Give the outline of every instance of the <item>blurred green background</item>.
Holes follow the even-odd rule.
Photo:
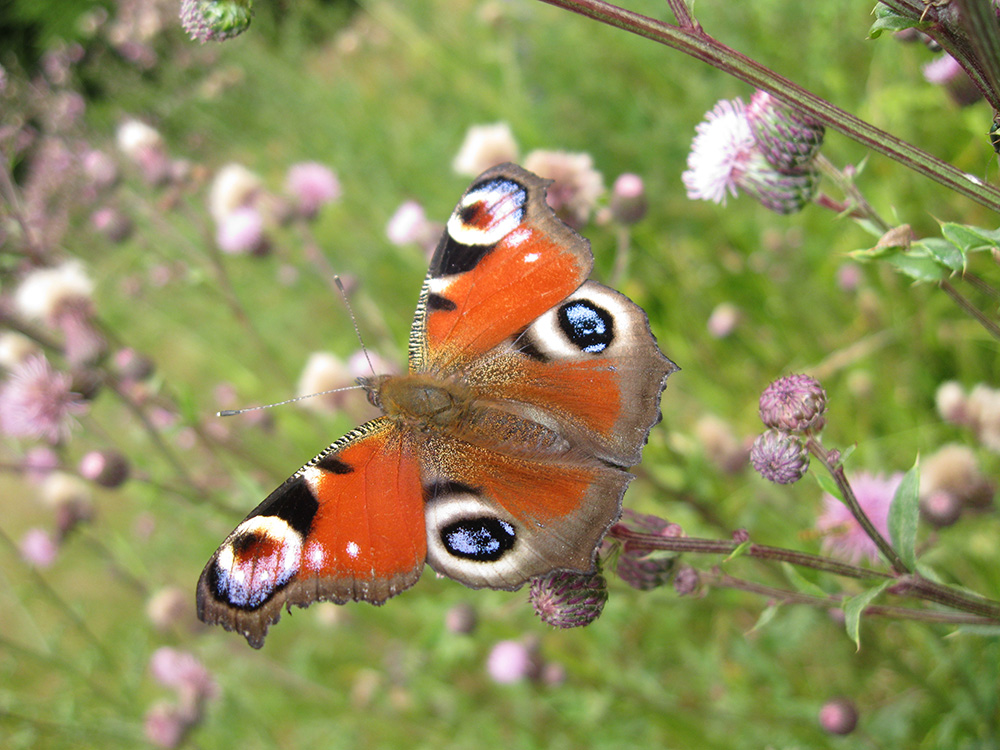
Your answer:
[[[28,79],[40,75],[44,53],[77,42],[87,52],[70,74],[88,107],[71,135],[112,153],[115,128],[126,117],[139,117],[162,132],[172,157],[191,160],[195,186],[173,196],[127,172],[114,200],[137,226],[129,240],[113,245],[88,226],[86,207],[74,207],[60,250],[84,260],[97,283],[97,314],[112,337],[154,359],[156,395],[176,405],[179,420],[162,434],[187,476],[166,459],[122,402],[102,393],[62,454],[68,466],[91,448],[118,448],[132,460],[134,477],[119,489],[95,492],[96,517],[64,544],[53,567],[36,572],[17,555],[16,539],[48,517],[18,471],[0,474],[5,544],[0,551],[0,744],[7,747],[139,747],[148,706],[170,695],[149,676],[150,653],[164,644],[196,653],[220,688],[186,743],[192,747],[342,747],[997,748],[1000,647],[996,639],[918,623],[865,620],[860,653],[826,612],[787,607],[755,629],[766,601],[731,591],[680,599],[670,587],[639,593],[610,575],[611,596],[602,618],[584,630],[555,631],[537,621],[523,593],[472,591],[432,575],[385,606],[314,607],[284,616],[259,652],[231,633],[197,628],[192,615],[165,633],[144,612],[150,597],[169,586],[193,593],[202,566],[222,539],[277,483],[354,424],[347,415],[319,416],[290,406],[273,411],[269,430],[214,418],[221,383],[234,389],[238,406],[287,399],[310,352],[327,350],[345,358],[358,348],[348,313],[321,273],[302,258],[303,237],[289,229],[277,231],[269,257],[225,256],[221,262],[250,323],[235,319],[208,251],[207,177],[224,164],[239,161],[278,191],[290,164],[313,159],[330,165],[341,179],[344,196],[311,227],[333,269],[356,280],[353,306],[368,347],[400,364],[427,257],[386,240],[386,223],[403,200],[418,199],[431,219],[443,221],[469,182],[449,166],[470,125],[508,122],[524,153],[538,148],[588,152],[609,186],[618,174],[634,171],[644,179],[650,211],[630,232],[629,266],[618,286],[646,309],[661,347],[683,370],[671,379],[627,506],[679,522],[689,535],[726,538],[741,527],[757,542],[814,551],[820,490],[813,480],[779,489],[746,470],[721,470],[696,427],[709,414],[722,418],[740,444],[758,433],[757,396],[780,374],[807,369],[820,377],[830,397],[828,446],[857,446],[850,467],[899,472],[948,441],[975,443],[935,414],[934,392],[944,380],[996,383],[997,344],[941,292],[875,266],[862,266],[856,288],[837,283],[848,252],[875,242],[856,225],[818,207],[780,218],[743,195],[723,206],[687,200],[680,178],[695,126],[717,100],[753,93],[736,80],[671,50],[529,0],[258,2],[250,31],[222,45],[189,42],[172,18],[147,40],[156,62],[137,67],[80,18],[97,3],[23,0],[0,5],[0,64]],[[706,31],[850,111],[981,178],[996,181],[998,164],[985,135],[993,115],[984,103],[961,109],[920,74],[933,55],[921,45],[866,39],[873,2],[806,3],[783,0],[726,3],[703,0],[696,9]],[[932,235],[939,219],[994,226],[996,217],[882,157],[872,157],[858,181],[863,193],[884,216]],[[1000,595],[996,516],[988,513],[936,533],[924,528],[925,563],[986,596]],[[484,665],[496,641],[523,637],[537,645],[539,657],[566,670],[562,683],[494,684]],[[856,701],[862,720],[853,737],[831,738],[816,723],[820,705],[839,694]],[[610,279],[618,228],[592,223],[583,229],[596,254],[596,279]],[[835,165],[861,164],[866,150],[830,132],[823,152]],[[788,585],[780,569],[738,559],[726,571],[774,585]],[[474,607],[480,623],[470,635],[449,632],[444,615],[460,602]],[[721,303],[737,307],[738,323],[726,337],[712,336],[706,322]],[[631,10],[670,20],[665,2],[630,0]],[[26,447],[7,439],[1,461],[15,467]],[[998,456],[980,451],[986,474],[996,476]],[[111,20],[138,3],[107,4]],[[817,578],[832,592],[848,582]],[[707,569],[721,559],[686,560]]]

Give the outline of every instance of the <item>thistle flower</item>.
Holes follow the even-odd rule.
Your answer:
[[[844,502],[826,493],[823,498],[823,511],[816,524],[816,528],[824,534],[823,550],[854,565],[866,558],[871,562],[876,562],[879,558],[878,548],[858,523]],[[875,528],[884,538],[888,538],[888,514],[893,497],[903,478],[903,473],[896,473],[887,477],[862,471],[850,478],[850,483],[858,503]]]
[[[445,618],[445,626],[448,631],[455,634],[468,634],[474,631],[477,625],[478,619],[475,609],[471,605],[466,602],[462,602],[451,607],[447,612]]]
[[[737,306],[729,302],[722,302],[713,309],[706,324],[707,330],[712,337],[719,339],[726,338],[732,334],[742,319],[742,313]]]
[[[134,228],[131,220],[120,211],[110,206],[105,206],[94,211],[90,216],[91,224],[109,240],[114,243],[122,242],[130,236]]]
[[[171,165],[162,136],[152,127],[137,119],[131,118],[125,120],[119,125],[116,135],[116,139],[119,150],[131,161],[138,166],[144,178],[149,184],[157,185],[166,181],[170,175]]]
[[[309,219],[314,218],[322,206],[340,199],[342,189],[335,173],[329,167],[317,162],[304,162],[290,166],[286,178],[286,190],[294,197],[298,213],[304,218]]]
[[[168,632],[176,626],[195,622],[195,615],[191,599],[187,592],[176,586],[167,586],[155,592],[146,604],[146,616],[156,630],[162,633]]]
[[[852,733],[856,727],[859,718],[857,709],[854,703],[846,698],[837,698],[827,702],[821,707],[818,718],[820,726],[828,733],[836,735],[846,735]]]
[[[87,406],[71,388],[72,379],[69,374],[53,371],[44,355],[35,355],[14,369],[4,384],[0,388],[0,430],[12,437],[43,438],[54,444],[68,437],[73,417],[87,412]]]
[[[251,0],[182,0],[180,12],[181,25],[191,38],[202,43],[209,41],[222,42],[242,34],[250,25],[253,14]]]
[[[942,86],[956,105],[967,106],[974,104],[982,98],[982,94],[957,60],[948,53],[944,53],[922,67],[924,78],[929,83]]]
[[[263,254],[269,246],[264,231],[264,222],[262,216],[255,208],[247,206],[235,209],[220,220],[217,226],[216,235],[216,242],[222,251],[229,254]]]
[[[103,338],[93,326],[94,306],[92,297],[94,285],[79,261],[69,260],[57,267],[37,269],[28,274],[16,290],[14,300],[17,311],[27,319],[39,321],[50,327],[60,330],[64,333],[66,358],[72,363],[80,364],[92,361],[103,353],[105,345]]]
[[[52,471],[43,479],[39,493],[44,504],[53,511],[60,539],[64,539],[77,525],[92,519],[94,511],[92,498],[88,486],[74,475],[61,471]]]
[[[55,561],[58,554],[59,546],[48,531],[40,528],[33,528],[28,530],[20,540],[19,549],[22,559],[31,566],[42,569],[50,567]]]
[[[147,712],[144,719],[144,732],[147,740],[152,744],[161,748],[175,748],[180,745],[190,727],[190,723],[180,707],[167,701],[160,701],[153,705]]]
[[[530,588],[529,597],[536,613],[543,622],[561,629],[586,626],[599,617],[608,598],[607,583],[601,574],[583,574],[567,572],[557,572],[545,576],[532,579]]]
[[[921,475],[920,492],[922,500],[942,494],[955,499],[955,504],[959,510],[964,506],[975,508],[984,508],[991,504],[995,490],[993,485],[980,469],[974,452],[966,446],[955,444],[949,444],[942,447],[932,455],[921,461]],[[933,506],[940,509],[946,505],[939,497]]]
[[[507,162],[518,161],[518,148],[510,127],[507,123],[502,122],[490,125],[476,125],[469,128],[452,165],[453,170],[458,174],[473,177],[494,166]]]
[[[790,170],[780,170],[771,164],[757,145],[747,119],[745,106],[740,99],[719,101],[698,126],[687,161],[688,169],[681,175],[690,199],[708,200],[725,206],[727,195],[736,197],[738,189],[752,196],[768,209],[781,214],[795,213],[811,201],[818,185],[819,173],[811,166]]]
[[[177,691],[181,707],[188,709],[199,707],[205,700],[214,697],[219,689],[208,671],[193,654],[168,647],[161,647],[154,652],[150,660],[150,670],[154,678],[161,684]]]
[[[490,653],[487,662],[487,670],[493,681],[499,684],[512,684],[527,679],[532,679],[538,674],[539,666],[535,649],[520,641],[504,640],[495,644]]]
[[[209,193],[209,211],[216,223],[220,223],[231,213],[240,208],[250,206],[263,194],[263,183],[259,177],[244,166],[237,163],[231,163],[222,167],[215,175]]]
[[[750,461],[756,471],[767,480],[779,484],[788,484],[796,482],[804,476],[809,467],[809,456],[800,439],[783,431],[771,429],[761,434],[754,442],[750,451]]]
[[[390,242],[395,245],[400,246],[411,244],[418,244],[428,253],[433,252],[444,228],[439,224],[428,220],[423,207],[418,202],[410,200],[400,205],[388,222],[386,228],[386,234]]]
[[[643,180],[640,176],[632,173],[622,173],[614,182],[611,195],[611,207],[614,218],[620,223],[627,225],[635,224],[643,218],[647,210],[647,204]]]
[[[704,454],[712,464],[725,473],[734,474],[745,468],[748,458],[748,450],[745,442],[738,437],[729,423],[714,415],[707,415],[700,418],[694,426],[694,435],[702,447]]]
[[[80,461],[78,469],[81,476],[101,486],[108,488],[118,487],[126,481],[130,472],[128,459],[118,451],[110,450],[99,451],[95,450],[87,452]]]
[[[761,395],[759,405],[759,414],[763,423],[770,428],[801,434],[805,434],[819,432],[825,424],[826,394],[819,382],[810,376],[799,373],[779,378],[768,385]]]
[[[300,395],[317,394],[340,388],[347,388],[355,384],[356,378],[339,357],[327,352],[314,352],[309,358],[299,380],[297,390]],[[349,391],[340,391],[302,400],[296,403],[306,410],[325,412],[341,410],[345,404]]]
[[[19,333],[12,331],[2,331],[0,335],[0,367],[10,370],[21,364],[31,356],[41,354],[41,349],[34,341]]]
[[[746,110],[746,117],[757,146],[771,165],[782,171],[798,170],[809,164],[815,157],[822,145],[825,129],[820,122],[788,105],[762,90],[756,90]]]
[[[594,168],[592,157],[586,153],[571,153],[563,151],[551,151],[537,150],[528,154],[524,161],[524,168],[554,182],[547,189],[547,202],[565,223],[578,229],[586,224],[599,199],[605,190],[601,173]]]

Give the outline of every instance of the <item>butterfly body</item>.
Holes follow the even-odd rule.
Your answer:
[[[659,351],[643,311],[622,294],[587,279],[593,262],[588,243],[556,218],[543,199],[546,182],[515,165],[502,165],[479,176],[460,201],[429,267],[411,333],[409,373],[359,379],[382,415],[341,438],[282,484],[238,526],[207,564],[198,585],[198,616],[243,634],[257,648],[284,605],[305,606],[315,600],[383,602],[416,582],[425,564],[471,587],[515,589],[533,577],[559,570],[590,571],[602,536],[620,514],[621,500],[651,426],[659,419],[659,396],[674,365]]]

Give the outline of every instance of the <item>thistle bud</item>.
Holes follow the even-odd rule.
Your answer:
[[[819,121],[777,99],[767,92],[757,89],[746,109],[746,116],[758,147],[771,165],[780,170],[797,170],[809,164],[818,152],[823,142],[825,128]]]
[[[599,617],[608,598],[607,583],[603,576],[599,574],[588,575],[569,572],[556,572],[543,577],[532,579],[529,597],[537,615],[546,623],[561,629],[586,626]]]
[[[249,27],[253,13],[251,0],[182,0],[180,14],[181,25],[192,39],[204,43],[208,41],[222,42],[240,35]]]
[[[808,375],[796,374],[779,378],[771,383],[762,393],[759,403],[759,414],[762,421],[767,427],[800,434],[820,431],[825,424],[825,415],[827,400],[825,392],[818,381]]]
[[[801,442],[798,438],[781,431],[772,429],[765,432],[756,439],[750,451],[750,461],[756,471],[769,481],[780,484],[794,483],[803,477],[809,465],[809,456]]]

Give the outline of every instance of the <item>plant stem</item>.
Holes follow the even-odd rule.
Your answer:
[[[739,545],[734,541],[704,539],[688,537],[665,537],[635,532],[620,524],[616,524],[608,531],[608,536],[624,542],[627,551],[661,550],[685,553],[714,554],[732,554]],[[742,551],[744,557],[785,562],[834,574],[859,579],[884,579],[893,577],[890,573],[848,564],[824,557],[787,549],[749,543]]]
[[[707,576],[712,587],[738,590],[761,595],[788,604],[803,604],[831,609],[840,608],[843,604],[843,596],[837,595],[821,597],[764,585],[733,577],[723,573],[715,571],[708,573],[702,573],[703,578]],[[891,606],[873,605],[865,608],[863,614],[869,616],[877,616],[956,625],[1000,625],[1000,619],[996,616],[985,616],[933,611]]]
[[[833,129],[994,211],[1000,211],[1000,190],[961,170],[833,105],[728,46],[721,44],[697,26],[690,29],[677,27],[624,9],[601,0],[540,0],[547,3],[668,46],[709,64],[753,86],[767,91]]]
[[[890,564],[894,572],[901,575],[911,572],[890,544],[875,527],[865,512],[861,507],[847,479],[842,464],[837,460],[832,460],[831,456],[815,438],[809,437],[806,441],[806,448],[824,467],[831,475],[835,481],[841,493],[843,501],[868,537],[874,542],[883,556]]]
[[[978,322],[995,338],[1000,340],[1000,326],[977,308],[946,279],[942,279],[939,283],[939,287],[946,292],[948,296],[966,312]]]

